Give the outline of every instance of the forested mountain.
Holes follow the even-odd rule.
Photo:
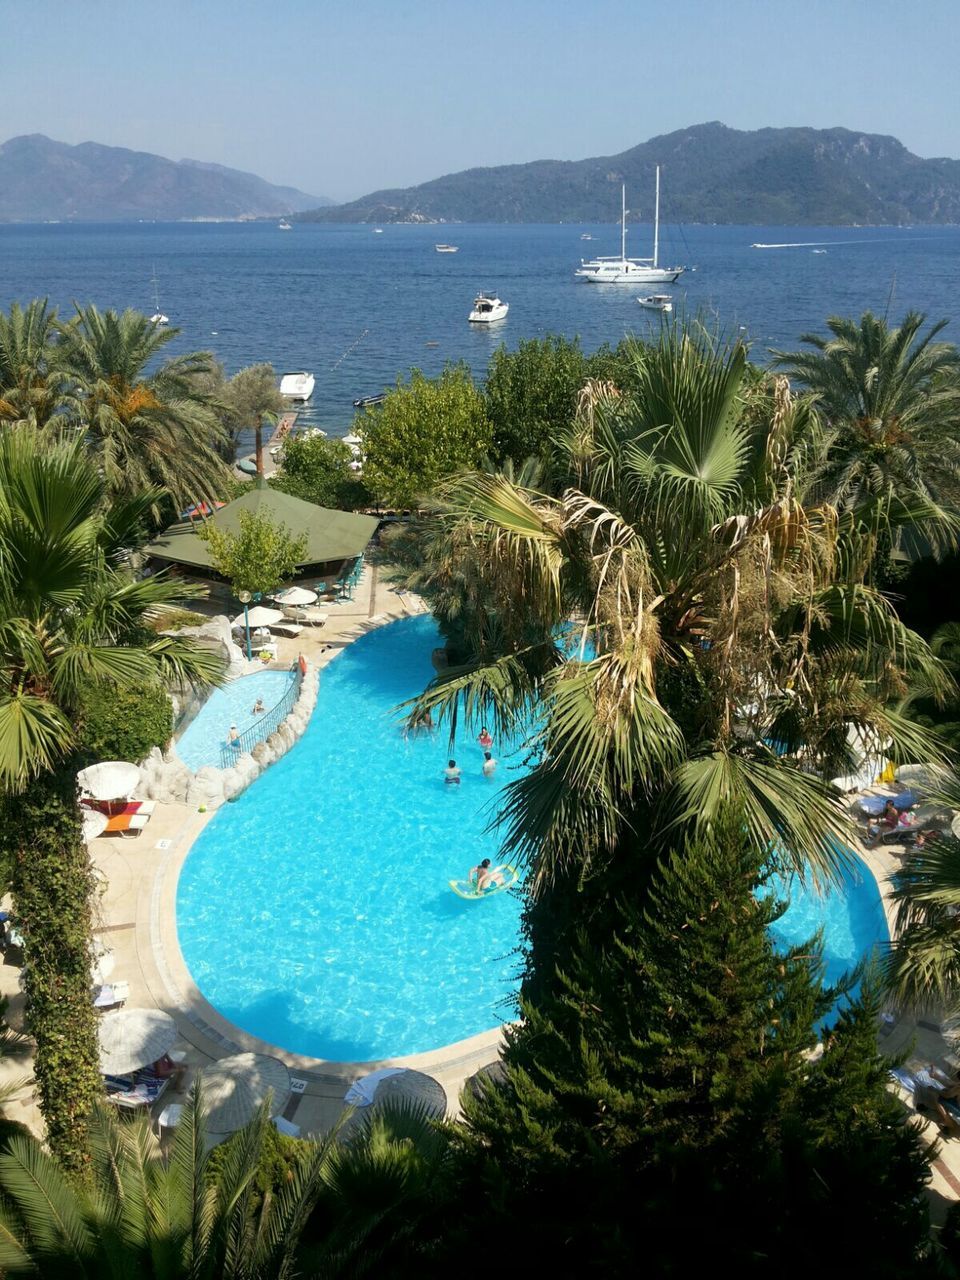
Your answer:
[[[198,218],[237,218],[286,214],[331,202],[292,188],[274,186],[256,176],[218,165],[190,160],[176,162],[151,154],[89,142],[71,146],[37,134],[16,137],[0,146],[0,221],[37,221],[50,220],[103,221],[140,219],[171,220]]]
[[[380,190],[349,204],[299,215],[302,220],[357,222],[609,222],[619,216],[621,182],[625,182],[633,218],[652,218],[655,165],[662,165],[662,214],[673,221],[763,224],[883,224],[960,222],[960,160],[919,158],[894,138],[840,129],[785,128],[740,132],[715,121],[656,137],[620,154],[577,161],[542,160],[524,164],[464,170],[405,190]]]

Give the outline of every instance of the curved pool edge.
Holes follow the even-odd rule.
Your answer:
[[[360,1061],[338,1061],[301,1055],[247,1033],[222,1015],[200,992],[180,951],[176,917],[177,889],[180,873],[196,840],[214,813],[191,813],[152,877],[143,878],[138,895],[136,917],[137,945],[144,977],[157,1007],[176,1010],[199,1036],[211,1043],[214,1057],[245,1051],[272,1054],[303,1077],[344,1087],[359,1074],[382,1065],[414,1068],[442,1078],[454,1078],[460,1082],[497,1057],[507,1022],[461,1040],[418,1053]],[[889,877],[897,864],[895,858],[879,849],[867,848],[851,837],[850,846],[875,881],[883,908],[890,940],[896,937],[894,912]],[[404,615],[371,618],[334,651],[324,655],[323,667],[335,659],[355,640],[372,629],[400,621]]]
[[[199,1036],[211,1043],[217,1057],[245,1051],[272,1054],[301,1076],[345,1087],[358,1075],[382,1065],[412,1068],[458,1083],[497,1057],[502,1042],[504,1024],[425,1052],[356,1062],[327,1060],[296,1053],[250,1034],[224,1017],[200,992],[180,950],[176,912],[178,879],[193,845],[215,813],[190,813],[152,877],[143,877],[138,894],[135,925],[141,966],[150,993],[158,1007],[176,1010]],[[369,619],[333,651],[326,653],[320,668],[335,660],[353,641],[369,631],[402,620],[403,615]],[[449,1096],[449,1102],[456,1110],[456,1096]]]

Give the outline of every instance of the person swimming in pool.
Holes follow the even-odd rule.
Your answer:
[[[251,711],[251,714],[259,715],[265,712],[265,706],[262,697],[258,697]]]
[[[489,733],[488,729],[484,726],[482,728],[477,740],[478,743],[486,752],[492,747],[493,743],[492,737]]]
[[[234,748],[239,749],[240,741],[240,735],[235,724],[231,726],[226,739],[227,745]]]
[[[461,779],[461,770],[457,765],[455,760],[451,758],[448,762],[448,765],[444,772],[444,779],[446,784],[455,785],[460,785]]]
[[[493,776],[497,766],[497,762],[492,756],[489,750],[484,752],[484,761],[482,767],[482,772],[485,777],[489,778]]]
[[[476,866],[470,869],[468,880],[472,883],[476,881],[476,891],[479,896],[493,885],[503,885],[504,881],[501,868],[491,868],[491,862],[490,858],[485,858]]]

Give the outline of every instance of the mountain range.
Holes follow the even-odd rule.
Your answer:
[[[662,166],[661,215],[672,221],[763,225],[944,224],[960,222],[960,160],[923,159],[911,153],[896,138],[842,129],[782,128],[738,131],[714,121],[656,137],[619,154],[574,161],[540,160],[524,164],[469,169],[405,189],[381,190],[350,203],[298,215],[301,221],[385,223],[398,222],[608,222],[620,217],[620,183],[625,183],[634,219],[652,220],[656,165]]]
[[[103,221],[207,219],[234,219],[287,214],[332,203],[326,199],[291,188],[272,185],[254,175],[217,165],[190,160],[173,161],[153,154],[88,142],[72,146],[38,134],[15,137],[0,146],[0,221]]]

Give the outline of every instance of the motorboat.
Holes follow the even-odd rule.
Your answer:
[[[582,233],[580,237],[581,241],[590,241],[594,238],[590,233]]]
[[[509,309],[509,304],[502,302],[497,296],[491,296],[480,293],[474,301],[473,308],[469,314],[468,319],[470,323],[491,323],[502,320],[506,317]]]
[[[282,231],[288,231],[292,230],[292,225],[286,218],[282,218],[278,224],[278,229]]]
[[[358,409],[362,409],[380,404],[386,399],[386,392],[359,398],[353,401],[353,406]]]
[[[374,228],[373,233],[375,234],[382,235],[383,233],[383,229],[381,228]]]
[[[582,260],[580,268],[574,273],[578,277],[592,283],[632,285],[675,282],[686,268],[681,266],[668,268],[659,266],[659,219],[660,171],[657,165],[653,254],[652,258],[627,258],[626,253],[626,220],[625,185],[622,186],[621,253],[619,257],[599,257],[592,260]]]
[[[315,379],[312,373],[303,371],[284,374],[280,381],[280,394],[291,401],[305,402],[311,398],[315,384]]]
[[[637,302],[641,307],[666,313],[672,312],[673,308],[672,296],[664,294],[654,294],[656,295],[642,296],[637,298]]]
[[[459,246],[444,244],[435,244],[435,250],[437,253],[452,254],[459,251]]]

